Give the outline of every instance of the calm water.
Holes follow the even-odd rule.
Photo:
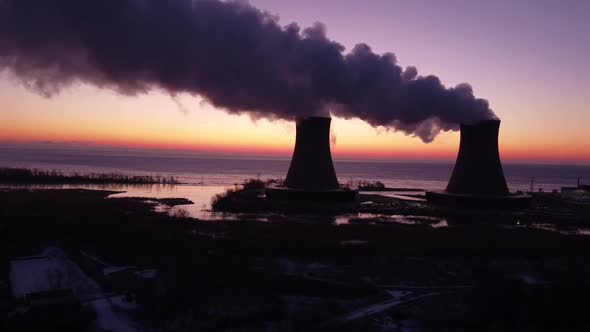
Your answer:
[[[260,175],[262,179],[272,178],[283,179],[288,169],[290,160],[234,158],[209,158],[197,157],[186,154],[173,154],[165,155],[152,153],[93,151],[29,149],[16,149],[0,148],[0,166],[21,167],[86,172],[116,172],[128,174],[149,174],[174,175],[184,183],[211,186],[229,186]],[[340,183],[362,180],[379,180],[391,187],[410,187],[431,190],[444,189],[452,171],[453,163],[427,163],[343,161],[335,160],[335,166]],[[590,166],[542,165],[505,164],[504,169],[508,185],[512,191],[530,189],[531,177],[535,177],[535,190],[541,188],[545,190],[558,189],[563,186],[576,186],[577,177],[582,177],[582,182],[590,183]]]
[[[122,190],[127,192],[120,196],[169,197],[185,197],[194,201],[195,205],[189,208],[192,215],[209,207],[212,196],[248,178],[283,179],[289,167],[289,159],[208,158],[197,157],[186,154],[173,154],[165,155],[154,153],[122,152],[66,150],[22,149],[0,148],[0,167],[20,167],[85,172],[113,172],[142,175],[173,175],[187,185],[169,186],[165,185],[145,186],[75,186],[95,189]],[[390,187],[408,187],[426,190],[441,190],[445,188],[454,166],[450,163],[367,162],[363,161],[337,161],[335,166],[340,183],[346,183],[362,180],[374,181],[379,180]],[[548,191],[566,186],[576,186],[577,177],[581,177],[583,183],[590,183],[590,166],[505,164],[504,169],[507,181],[511,191],[530,189],[531,177],[535,177],[534,190],[542,189]]]

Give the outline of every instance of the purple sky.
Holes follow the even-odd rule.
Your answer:
[[[590,134],[587,128],[590,123],[590,1],[578,0],[493,1],[439,0],[390,1],[382,0],[301,0],[297,1],[251,0],[252,5],[278,15],[282,26],[294,21],[305,28],[320,20],[327,25],[328,37],[343,44],[348,52],[356,43],[365,42],[377,53],[393,52],[402,66],[415,65],[421,75],[435,74],[449,87],[465,81],[473,85],[475,96],[489,100],[491,107],[502,120],[500,143],[503,156],[511,160],[590,163]],[[46,99],[25,90],[6,75],[1,74],[0,82],[0,141],[21,140],[88,141],[94,139],[115,144],[186,147],[203,145],[218,149],[220,125],[229,129],[222,146],[228,151],[239,145],[260,149],[290,151],[293,131],[289,124],[263,121],[253,124],[247,116],[231,116],[201,104],[192,96],[179,96],[180,100],[189,111],[182,115],[176,102],[159,92],[137,98],[122,97],[87,86],[72,87],[58,96]],[[369,145],[374,148],[369,153],[394,158],[402,151],[417,158],[428,158],[437,152],[452,160],[459,136],[456,132],[441,134],[433,143],[424,144],[419,139],[372,128],[358,121],[335,119],[333,127],[339,139],[335,153],[346,152],[361,154]]]

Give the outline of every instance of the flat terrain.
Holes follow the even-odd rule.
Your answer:
[[[76,190],[0,190],[0,323],[18,330],[18,323],[11,314],[8,268],[11,258],[36,254],[50,246],[59,247],[82,266],[81,251],[115,265],[130,265],[158,271],[159,283],[149,297],[138,298],[137,320],[143,326],[163,331],[216,330],[276,330],[297,331],[354,330],[377,331],[405,328],[416,331],[522,331],[555,330],[584,331],[590,329],[588,299],[590,295],[590,237],[486,223],[463,216],[462,223],[443,228],[432,228],[426,225],[356,222],[345,225],[285,221],[268,223],[245,220],[220,222],[206,222],[152,212],[153,206],[138,199],[107,199],[109,192]],[[98,279],[105,291],[122,292],[126,291]]]

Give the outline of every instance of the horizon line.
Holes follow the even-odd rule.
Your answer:
[[[191,149],[180,149],[156,147],[124,146],[101,145],[83,142],[8,142],[0,140],[0,149],[20,149],[57,151],[58,150],[86,152],[86,155],[92,155],[92,152],[117,153],[112,156],[133,156],[128,153],[154,157],[188,157],[208,159],[276,160],[290,160],[292,156],[291,152],[283,151],[276,153],[269,153],[248,151],[214,151]],[[335,162],[374,162],[397,163],[454,164],[456,160],[456,155],[440,158],[386,157],[381,157],[366,155],[341,155],[336,154],[331,157]],[[545,160],[532,160],[509,158],[502,158],[502,165],[512,165],[585,166],[590,167],[590,162],[581,161]]]

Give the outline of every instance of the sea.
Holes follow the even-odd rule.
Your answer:
[[[132,196],[161,198],[180,197],[191,199],[195,203],[191,214],[198,215],[200,211],[208,210],[213,196],[252,178],[267,179],[283,179],[287,172],[290,162],[290,158],[270,158],[239,156],[205,156],[182,152],[64,149],[19,148],[0,148],[0,167],[17,167],[68,172],[118,173],[132,175],[152,175],[175,176],[182,185],[155,185],[141,186],[107,185],[43,186],[45,188],[80,188],[125,191],[117,196]],[[388,187],[401,188],[413,188],[417,193],[429,190],[443,190],[446,186],[455,165],[451,162],[421,162],[342,160],[334,160],[334,164],[340,183],[354,185],[361,181],[380,181]],[[572,165],[510,164],[506,162],[503,167],[508,186],[511,191],[548,191],[559,190],[563,187],[577,186],[578,182],[590,184],[590,166]]]

